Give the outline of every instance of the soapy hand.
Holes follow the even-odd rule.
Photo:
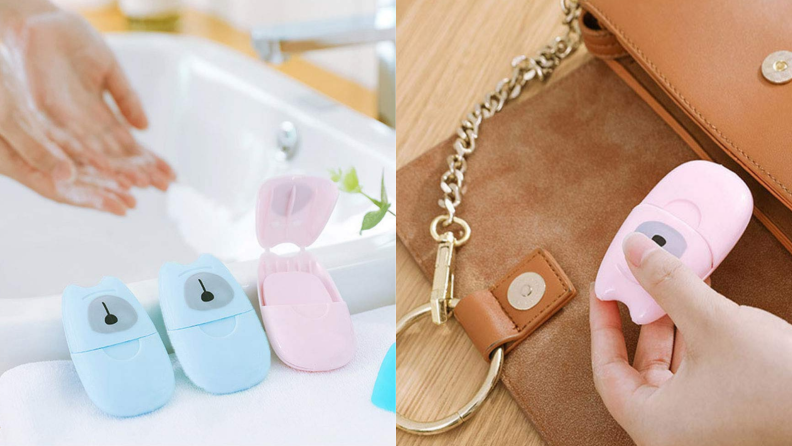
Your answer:
[[[53,127],[51,137],[75,160],[92,165],[102,170],[111,170],[122,175],[139,187],[145,187],[151,184],[164,191],[175,176],[169,166],[149,151],[140,146],[130,132],[128,123],[139,129],[147,128],[148,121],[137,96],[129,84],[120,66],[100,35],[80,17],[56,9],[56,11],[27,16],[18,26],[9,26],[5,36],[10,45],[20,52],[30,90],[37,105]],[[104,99],[105,92],[109,92],[122,117],[118,115]]]
[[[592,363],[595,385],[610,413],[638,445],[699,445],[792,444],[792,333],[792,325],[766,311],[737,304],[713,290],[676,258],[642,234],[634,233],[625,238],[623,249],[632,273],[645,290],[653,297],[668,315],[653,323],[642,326],[633,364],[629,363],[617,303],[599,301],[591,291],[590,310]]]
[[[175,176],[168,164],[139,145],[130,132],[130,125],[141,129],[147,127],[147,119],[139,101],[111,52],[100,36],[81,18],[59,10],[46,1],[34,0],[20,4],[0,0],[0,77],[0,173],[13,178],[44,196],[61,202],[98,209],[120,215],[136,204],[127,191],[132,184],[141,187],[152,185],[164,191]],[[107,92],[117,107],[112,107],[104,100]]]
[[[91,166],[73,166],[74,172],[73,177],[69,180],[58,180],[50,173],[37,169],[30,164],[8,143],[0,138],[0,175],[4,175],[15,180],[48,199],[67,204],[99,210],[121,216],[125,215],[128,209],[136,207],[136,200],[128,191],[131,185],[122,178],[113,178],[99,172]]]

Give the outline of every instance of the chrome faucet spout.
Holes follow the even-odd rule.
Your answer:
[[[304,52],[352,45],[369,44],[395,40],[395,28],[392,23],[387,23],[381,19],[381,14],[352,17],[327,21],[308,22],[296,24],[289,24],[255,29],[252,33],[253,45],[259,55],[264,61],[277,64],[282,63],[291,55]]]
[[[328,49],[354,45],[377,44],[378,70],[378,114],[381,121],[393,127],[395,126],[395,21],[395,6],[380,7],[376,14],[343,18],[339,19],[287,24],[257,28],[252,31],[252,45],[261,59],[269,63],[280,64],[286,61],[291,55],[309,51]]]

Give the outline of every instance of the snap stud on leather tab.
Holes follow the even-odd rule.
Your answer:
[[[792,52],[788,51],[778,51],[769,55],[764,61],[762,65],[762,75],[769,81],[776,84],[783,84],[792,80]]]
[[[537,248],[524,258],[490,288],[476,291],[462,299],[456,305],[453,315],[461,324],[478,350],[486,360],[490,360],[496,349],[505,345],[505,353],[509,352],[562,308],[576,293],[574,286],[559,265],[547,251]]]
[[[527,310],[534,307],[541,299],[545,295],[546,284],[543,278],[538,274],[534,272],[526,272],[515,278],[509,286],[507,294],[508,300],[512,307],[519,310]]]

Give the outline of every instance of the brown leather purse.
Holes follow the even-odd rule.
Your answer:
[[[792,97],[792,24],[792,3],[781,0],[757,2],[671,1],[582,0],[584,11],[580,20],[583,39],[590,53],[602,60],[667,122],[701,158],[714,160],[737,172],[750,187],[756,203],[756,216],[788,249],[792,250]]]
[[[587,289],[614,234],[630,211],[665,174],[684,161],[699,158],[714,160],[739,174],[751,188],[756,206],[754,217],[740,242],[712,276],[713,287],[739,303],[759,307],[792,322],[792,242],[792,83],[777,83],[792,75],[792,61],[783,48],[792,49],[792,3],[776,0],[757,3],[727,1],[674,2],[611,0],[582,0],[579,22],[581,36],[594,59],[530,100],[506,108],[489,94],[481,107],[487,109],[486,124],[469,127],[479,148],[460,159],[459,141],[467,134],[465,130],[398,170],[398,235],[427,277],[434,277],[432,303],[407,315],[406,320],[423,313],[449,316],[452,311],[484,358],[492,363],[491,372],[503,360],[501,380],[548,444],[566,445],[631,444],[629,437],[611,418],[593,387],[590,364],[587,298],[574,298],[576,289]],[[526,60],[518,60],[513,75],[544,77],[559,64],[544,50],[527,65],[533,74],[517,73]],[[416,424],[418,434],[460,425],[481,404],[474,404],[437,423]],[[518,277],[541,277],[541,281],[527,283],[542,293],[524,301],[508,294]],[[623,312],[628,350],[633,353],[639,330]],[[425,191],[436,189],[438,177],[444,184],[439,218],[437,200]],[[464,175],[464,205],[458,208],[462,187],[451,172]],[[479,396],[498,378],[491,373]],[[576,4],[565,2],[565,14],[576,11]],[[448,248],[463,239],[465,247]],[[405,329],[409,321],[401,321],[397,329]],[[475,111],[466,121],[476,121]]]

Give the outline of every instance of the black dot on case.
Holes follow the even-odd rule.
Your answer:
[[[652,239],[655,243],[661,247],[662,247],[667,243],[665,238],[660,235],[654,235],[652,238]]]

